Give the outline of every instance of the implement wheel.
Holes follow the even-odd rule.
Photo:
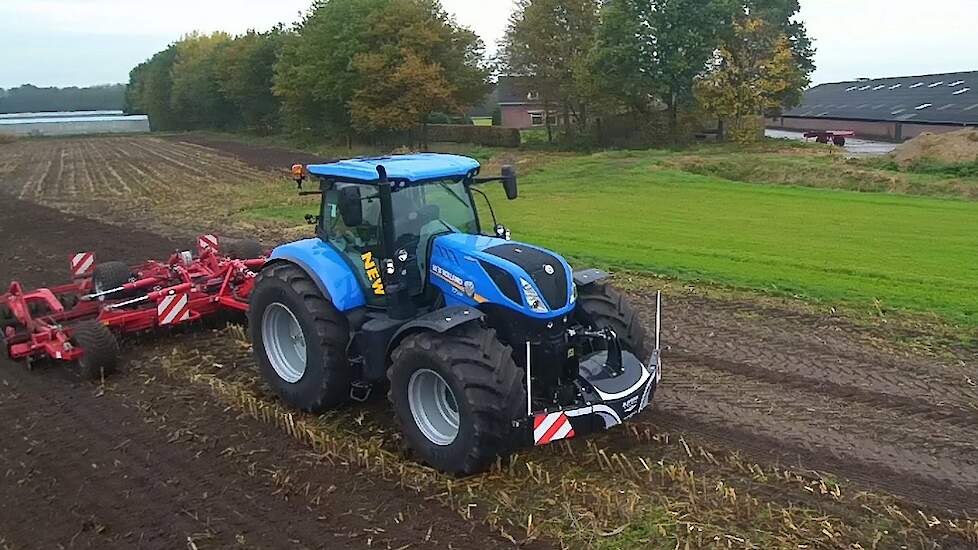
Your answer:
[[[4,304],[0,304],[0,338],[2,338],[5,328],[9,326],[16,326],[17,321],[8,305]]]
[[[96,292],[101,292],[119,287],[129,282],[133,276],[128,265],[123,262],[115,261],[109,261],[97,265],[93,271],[92,276],[93,290]],[[129,298],[133,297],[131,292],[121,291],[106,297],[110,299],[116,299]]]
[[[392,403],[398,423],[408,445],[422,461],[442,471],[457,475],[467,475],[486,470],[498,457],[507,454],[512,447],[512,421],[525,413],[525,389],[523,385],[523,371],[514,364],[510,348],[499,341],[494,330],[485,328],[478,323],[468,323],[443,334],[427,331],[408,336],[392,353],[392,365],[389,370],[390,385],[389,398]]]
[[[608,284],[596,283],[579,288],[579,298],[577,314],[580,321],[596,329],[611,328],[618,336],[623,348],[634,354],[644,363],[651,355],[652,351],[647,342],[646,331],[639,316],[629,301],[619,290]]]
[[[83,355],[78,360],[78,365],[82,376],[87,379],[97,380],[114,372],[117,367],[119,351],[117,340],[111,331],[104,325],[95,321],[84,321],[75,326],[72,341],[75,346],[83,350]]]
[[[233,259],[244,260],[256,259],[262,257],[265,251],[261,244],[253,240],[245,239],[220,238],[220,250],[222,254]]]
[[[255,357],[260,365],[264,378],[276,391],[285,403],[303,410],[315,412],[338,406],[346,402],[350,395],[352,374],[346,351],[349,340],[349,330],[346,318],[324,297],[315,284],[301,268],[291,264],[278,264],[264,268],[258,277],[250,298],[249,327]]]

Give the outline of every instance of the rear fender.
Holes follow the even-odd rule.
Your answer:
[[[274,249],[266,266],[286,262],[297,265],[306,272],[326,298],[341,312],[346,312],[366,305],[364,293],[357,277],[341,254],[332,246],[317,238],[312,238],[283,245]]]

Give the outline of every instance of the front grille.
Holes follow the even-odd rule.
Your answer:
[[[480,264],[503,294],[505,296],[517,304],[522,304],[521,294],[515,279],[511,274],[499,267],[484,261],[479,261]]]
[[[505,244],[486,249],[485,252],[510,261],[524,269],[530,276],[543,295],[543,297],[552,309],[560,309],[566,306],[568,297],[567,275],[562,261],[550,254],[534,248],[513,244]],[[547,266],[552,268],[553,274],[547,273]]]

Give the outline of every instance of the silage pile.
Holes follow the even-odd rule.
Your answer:
[[[939,134],[925,133],[897,147],[893,154],[894,159],[901,165],[905,165],[924,160],[935,161],[950,164],[958,164],[978,162],[978,128],[968,128],[961,130]]]

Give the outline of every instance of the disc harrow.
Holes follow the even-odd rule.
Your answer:
[[[166,260],[148,260],[123,270],[124,281],[103,281],[95,255],[89,251],[75,254],[68,260],[73,282],[61,286],[28,290],[15,280],[0,298],[0,331],[7,354],[13,360],[23,362],[29,367],[37,360],[46,359],[84,364],[98,358],[101,374],[114,368],[118,347],[115,339],[124,335],[171,327],[212,317],[222,312],[246,312],[256,273],[266,262],[265,254],[255,258],[232,257],[233,250],[245,247],[226,246],[222,253],[223,240],[211,235],[198,237],[196,249],[176,252]],[[91,332],[93,323],[106,328],[112,336],[94,339],[85,337]],[[85,349],[84,341],[99,342],[99,350]]]

